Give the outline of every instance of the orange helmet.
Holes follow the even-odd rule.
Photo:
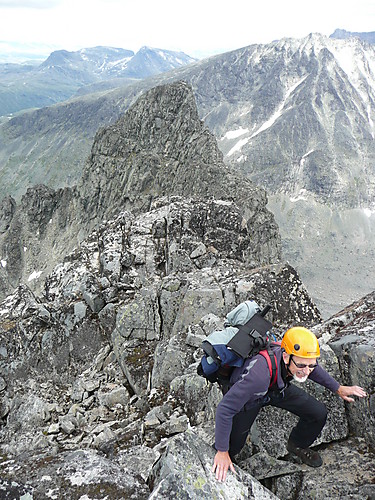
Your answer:
[[[309,330],[301,326],[297,326],[287,330],[282,339],[281,346],[287,354],[294,355],[303,358],[315,358],[320,356],[320,350],[318,341],[315,335]]]

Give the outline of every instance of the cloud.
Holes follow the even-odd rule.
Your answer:
[[[61,0],[0,0],[0,8],[19,8],[42,9],[48,9],[53,8],[61,3]]]

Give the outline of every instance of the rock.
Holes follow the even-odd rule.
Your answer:
[[[81,301],[74,304],[74,313],[77,319],[78,322],[86,316],[87,306],[84,302]]]
[[[83,296],[84,299],[94,313],[97,313],[102,310],[105,305],[104,299],[100,296],[102,295],[98,293],[93,293],[86,291],[84,291]]]
[[[153,369],[151,379],[151,387],[157,387],[164,386],[168,387],[173,379],[182,373],[192,360],[192,356],[189,352],[186,344],[182,335],[175,335],[167,343],[163,342],[159,343],[155,351]]]
[[[159,408],[153,408],[153,409],[149,411],[145,417],[144,423],[146,428],[155,428],[164,420],[163,416],[161,421],[159,417],[161,413]]]
[[[369,395],[368,399],[357,400],[354,404],[347,404],[346,409],[349,419],[349,428],[351,432],[366,439],[371,446],[375,448],[375,400],[373,394],[373,378],[375,371],[375,343],[374,339],[375,325],[375,315],[374,311],[375,297],[375,291],[328,321],[329,329],[333,330],[329,344],[337,355],[344,385],[358,385],[364,388]]]
[[[58,434],[60,430],[60,424],[58,423],[53,423],[55,424],[51,424],[48,428],[48,434]]]
[[[214,450],[190,430],[169,440],[164,453],[154,468],[153,473],[155,477],[154,489],[149,499],[171,499],[176,491],[180,492],[183,498],[193,499],[216,498],[238,499],[242,498],[273,499],[277,498],[257,481],[245,472],[238,470],[238,476],[229,473],[226,483],[216,482],[215,475],[211,472],[214,454]],[[199,460],[195,460],[198,455]]]
[[[168,434],[171,435],[179,433],[181,433],[187,430],[190,424],[188,417],[185,415],[178,415],[173,414],[170,419],[168,423],[169,424],[168,429]]]
[[[1,201],[0,208],[0,233],[4,233],[9,227],[16,209],[16,202],[11,196],[7,196]]]
[[[193,251],[190,255],[191,260],[192,259],[195,259],[202,256],[206,254],[207,250],[205,245],[202,243],[200,243]]]
[[[101,450],[106,452],[110,447],[112,447],[117,440],[116,434],[108,427],[106,427],[102,432],[98,434],[94,440],[93,444],[94,448]]]
[[[129,401],[129,394],[125,387],[116,387],[111,388],[111,387],[107,388],[103,385],[101,389],[98,393],[97,396],[100,404],[109,408],[111,408],[117,405],[125,406]]]
[[[60,417],[59,421],[60,427],[64,433],[68,434],[72,434],[75,430],[78,424],[76,418],[73,416],[66,415],[68,416]]]
[[[83,382],[83,386],[84,388],[88,393],[93,392],[99,388],[100,386],[100,381],[98,380],[94,380],[90,379],[92,380],[84,380]]]
[[[2,483],[0,483],[0,490],[10,492],[12,488],[17,489],[26,499],[28,494],[33,498],[46,498],[54,495],[63,500],[70,500],[74,498],[106,498],[113,499],[126,498],[130,500],[145,500],[149,498],[150,491],[145,481],[131,463],[125,464],[122,458],[119,462],[113,459],[109,459],[94,450],[82,450],[78,449],[72,452],[61,453],[56,456],[43,454],[32,457],[18,456],[16,464],[9,462],[2,467]],[[11,487],[9,478],[13,476],[16,469],[17,483]]]
[[[373,481],[373,472],[375,465],[375,455],[369,451],[364,443],[355,439],[351,439],[345,443],[333,443],[324,449],[320,450],[323,460],[323,466],[318,469],[309,468],[305,466],[296,487],[291,490],[286,476],[284,481],[278,482],[284,478],[279,477],[274,481],[275,487],[271,488],[280,499],[286,500],[294,496],[297,500],[308,499],[314,500],[350,498],[371,498],[375,492]],[[342,457],[350,456],[350,460],[342,460]],[[312,492],[312,483],[314,486]]]
[[[132,448],[128,450],[120,452],[117,458],[118,462],[126,469],[131,469],[139,474],[146,483],[149,479],[150,471],[155,463],[159,460],[160,454],[157,450],[149,448],[145,446],[141,445],[137,445]]]

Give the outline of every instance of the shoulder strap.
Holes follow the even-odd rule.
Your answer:
[[[276,383],[278,374],[278,370],[276,354],[271,350],[269,349],[265,349],[258,352],[266,359],[270,373],[270,387],[274,385]]]

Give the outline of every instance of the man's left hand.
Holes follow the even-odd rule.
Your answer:
[[[367,396],[367,394],[364,389],[358,386],[340,386],[338,390],[336,392],[340,397],[346,401],[350,402],[354,402],[355,400],[348,396],[353,396],[351,395],[357,396],[361,398]]]

